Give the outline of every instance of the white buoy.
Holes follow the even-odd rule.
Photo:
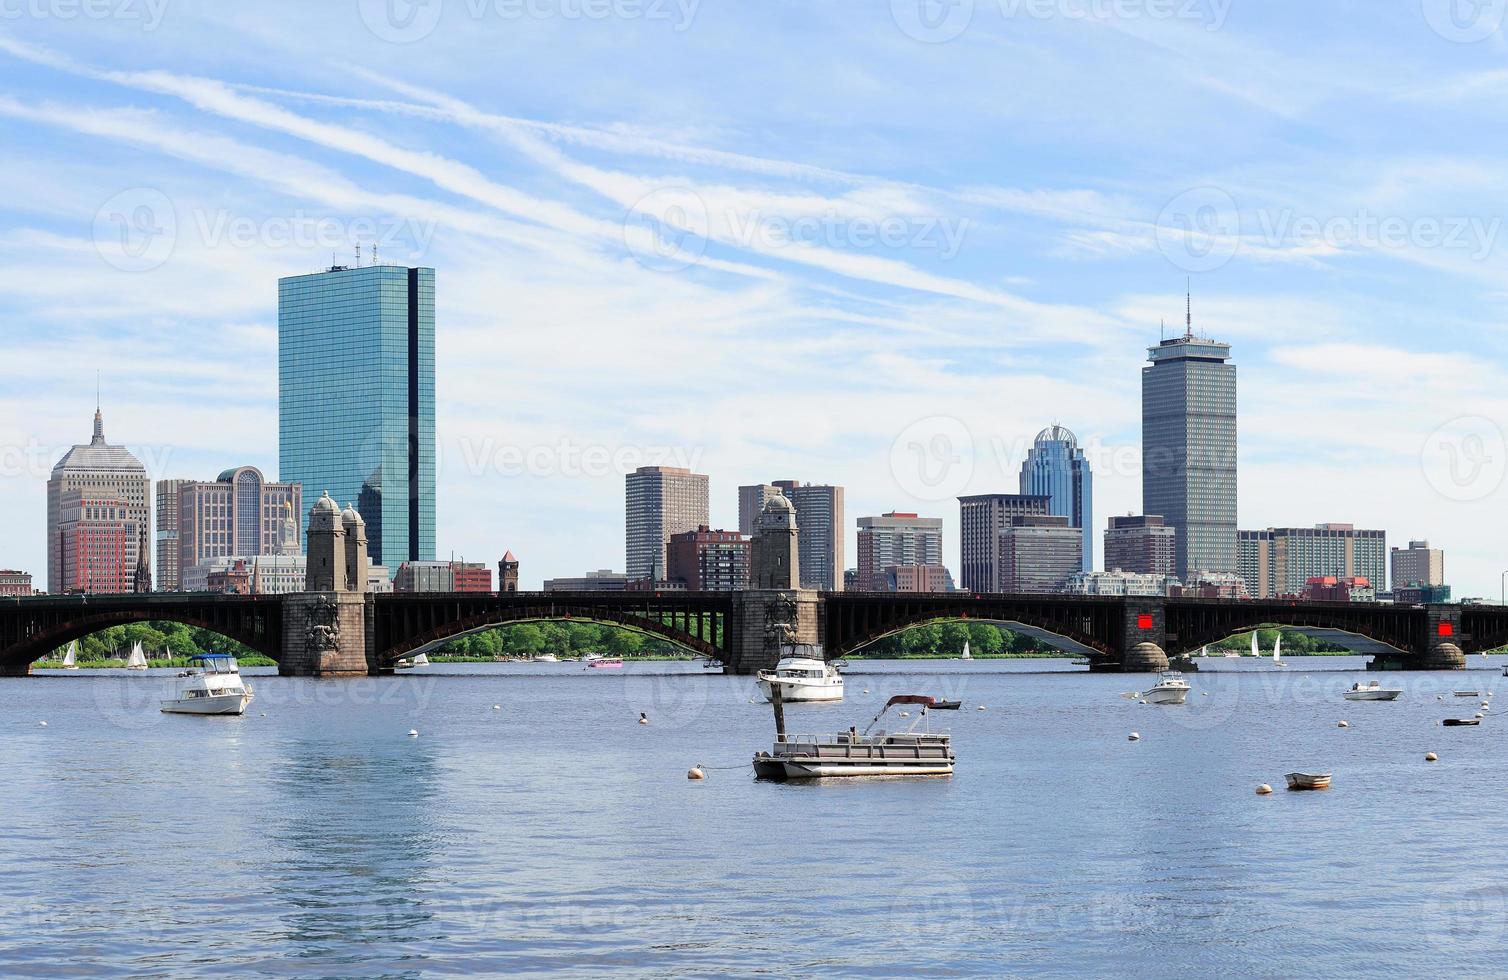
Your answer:
[[[645,712],[641,712],[639,716],[638,723],[641,725],[647,725],[650,723]]]
[[[39,722],[39,727],[46,727],[48,726],[48,722],[44,720]]]
[[[986,706],[982,704],[978,706],[977,710],[980,711],[984,711],[986,710]]]
[[[1342,720],[1338,722],[1338,727],[1344,729],[1349,727],[1348,721]]]
[[[1481,712],[1477,712],[1474,716],[1475,719],[1482,719],[1485,715]]]
[[[866,695],[870,694],[870,690],[868,689],[863,689],[862,693]]]
[[[1438,757],[1436,753],[1432,752],[1428,752],[1425,757],[1425,761],[1429,762],[1433,762],[1438,761]]]
[[[686,777],[690,780],[702,780],[706,778],[704,771],[699,767],[693,767],[688,772]]]
[[[1139,741],[1141,737],[1138,732],[1133,732],[1128,735],[1128,741]]]
[[[418,737],[419,733],[417,729],[412,729],[407,732],[409,737]]]
[[[1257,795],[1270,795],[1273,791],[1272,787],[1268,784],[1263,783],[1257,786],[1255,791]]]
[[[905,718],[905,717],[909,717],[909,713],[902,711],[904,712],[900,712],[900,717]]]
[[[497,704],[492,705],[492,710],[496,711],[501,710],[501,705]]]

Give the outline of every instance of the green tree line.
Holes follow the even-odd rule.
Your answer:
[[[250,648],[213,631],[168,621],[150,621],[107,628],[78,640],[78,662],[98,662],[124,660],[138,641],[149,659],[169,658],[180,660],[197,654],[212,652],[231,654],[241,661],[250,665],[274,663]],[[46,661],[60,661],[65,654],[66,644],[47,656]]]

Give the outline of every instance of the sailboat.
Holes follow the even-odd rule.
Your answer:
[[[430,663],[426,653],[421,652],[414,657],[412,662],[414,667],[428,666]]]
[[[133,647],[129,656],[125,664],[125,669],[132,670],[146,670],[148,666],[141,644],[138,641]]]
[[[1278,633],[1272,654],[1272,662],[1274,667],[1286,667],[1287,665],[1280,659],[1281,639],[1281,633]]]
[[[73,670],[79,669],[76,662],[77,648],[77,641],[71,641],[65,653],[62,663],[62,669]]]
[[[972,658],[969,641],[966,639],[962,652],[961,657],[962,660],[971,660]]]
[[[1254,630],[1251,635],[1251,656],[1256,657],[1260,657],[1259,639],[1259,635],[1258,631]]]

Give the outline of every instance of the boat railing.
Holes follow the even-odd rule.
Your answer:
[[[788,745],[803,744],[847,746],[870,745],[887,743],[900,744],[931,740],[937,741],[950,739],[950,732],[897,732],[893,733],[881,731],[867,735],[859,734],[852,735],[827,733],[819,734],[794,734],[788,733],[782,737],[777,737],[777,742]]]

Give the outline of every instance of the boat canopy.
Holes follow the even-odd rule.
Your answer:
[[[896,695],[891,697],[885,706],[886,708],[898,704],[915,704],[930,707],[935,703],[935,698],[930,696],[918,695]]]

